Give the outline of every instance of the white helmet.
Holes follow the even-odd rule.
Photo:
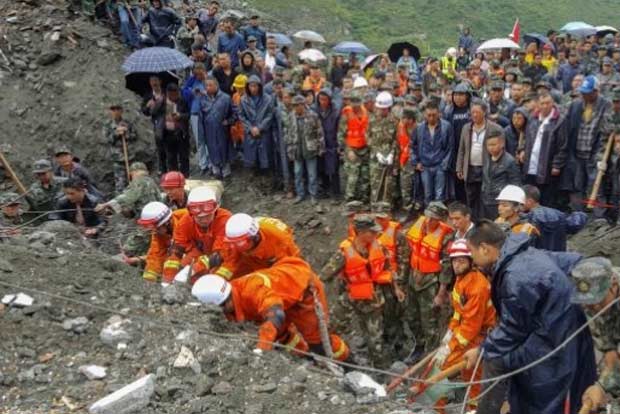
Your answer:
[[[215,212],[219,206],[217,202],[217,196],[213,188],[206,186],[202,186],[193,189],[189,194],[187,201],[187,207],[192,215],[197,215],[203,213],[210,214]]]
[[[446,54],[447,55],[451,57],[456,57],[457,53],[457,52],[456,48],[452,47],[451,47],[447,49]]]
[[[249,215],[244,213],[233,214],[227,221],[225,228],[225,234],[227,239],[237,239],[245,237],[254,236],[259,232],[259,225],[256,219]]]
[[[520,204],[525,204],[526,196],[525,192],[521,187],[514,185],[508,185],[502,189],[500,193],[496,199],[498,201],[507,201],[514,202]]]
[[[454,241],[450,247],[449,246],[448,253],[450,258],[467,257],[472,257],[472,254],[465,240],[463,239],[459,239]]]
[[[161,202],[155,202],[150,202],[143,207],[140,217],[137,222],[139,225],[150,228],[155,228],[160,226],[168,222],[172,216],[172,210],[168,206]]]
[[[221,305],[227,300],[231,293],[233,287],[225,279],[219,276],[210,274],[199,278],[192,288],[191,292],[194,297],[204,304]]]
[[[367,80],[362,76],[357,76],[354,81],[353,83],[353,87],[354,89],[357,88],[367,87],[369,86]]]
[[[392,95],[388,92],[384,91],[380,93],[376,96],[375,103],[375,107],[380,109],[389,108],[393,105],[393,99]]]

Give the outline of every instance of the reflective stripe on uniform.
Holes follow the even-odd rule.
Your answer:
[[[269,288],[272,288],[271,281],[265,274],[258,272],[256,272],[255,275],[260,277],[263,281],[264,285]]]
[[[333,353],[333,359],[337,359],[339,358],[346,352],[347,348],[347,347],[344,341],[342,340],[341,339],[340,344],[338,350],[334,350]]]
[[[199,261],[204,265],[206,269],[209,269],[210,267],[210,263],[209,258],[207,255],[203,255],[199,257]]]
[[[452,319],[458,322],[459,321],[461,320],[461,314],[457,311],[456,310],[453,314]]]
[[[452,298],[456,303],[460,304],[461,302],[461,297],[459,293],[458,293],[455,288],[453,291],[452,289],[452,295],[451,293]]]
[[[164,263],[163,267],[167,269],[180,269],[181,266],[181,262],[177,260],[168,260]]]
[[[462,336],[459,332],[456,332],[454,336],[455,336],[460,345],[465,346],[466,346],[469,344],[469,340],[468,340]]]
[[[142,275],[143,279],[150,281],[157,281],[161,276],[161,274],[153,271],[147,270],[145,270]]]
[[[220,267],[217,271],[216,274],[226,279],[226,280],[230,280],[232,278],[233,274],[230,270],[224,267]]]
[[[284,344],[284,348],[289,352],[292,352],[300,342],[301,340],[301,336],[297,333],[295,333],[295,334],[288,342]]]

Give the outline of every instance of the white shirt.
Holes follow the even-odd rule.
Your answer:
[[[461,235],[460,231],[457,231],[455,235],[455,240],[457,240],[464,239],[466,234],[474,227],[474,223],[470,223],[470,225],[467,230],[463,233]]]
[[[470,159],[469,164],[472,166],[481,167],[483,164],[483,145],[486,133],[486,123],[484,128],[480,130],[476,131],[472,124],[472,139],[471,146]]]
[[[265,59],[265,66],[272,72],[276,65],[276,61],[275,56],[272,56],[268,53],[266,53],[265,56],[264,61]]]
[[[528,169],[528,175],[537,175],[541,148],[542,144],[542,140],[544,129],[550,121],[553,114],[553,109],[550,114],[546,118],[542,119],[539,117],[543,116],[541,114],[538,118],[542,121],[538,129],[535,140],[530,157]]]

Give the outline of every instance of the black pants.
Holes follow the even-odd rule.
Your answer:
[[[483,384],[481,394],[484,394],[478,403],[477,414],[498,414],[507,396],[508,390],[508,380],[497,383],[487,394],[485,390],[494,385],[494,382]],[[482,365],[483,367],[483,379],[494,378],[507,372],[504,368],[501,360],[497,359],[487,360],[483,359]]]
[[[155,130],[155,143],[157,154],[157,159],[158,163],[156,169],[160,174],[162,174],[167,171],[166,150],[165,146],[163,142],[163,138],[158,138],[158,134]]]
[[[164,131],[163,143],[165,148],[166,166],[166,172],[171,171],[179,171],[189,178],[190,169],[189,165],[190,151],[190,142],[187,135],[178,129],[174,131]]]
[[[481,196],[482,178],[482,167],[469,166],[467,181],[465,184],[465,188],[467,205],[472,209],[472,219],[476,220],[483,217]]]

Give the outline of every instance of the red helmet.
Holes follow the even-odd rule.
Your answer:
[[[185,179],[184,175],[180,172],[176,171],[171,171],[166,173],[161,177],[160,184],[160,188],[177,188],[185,186]]]

